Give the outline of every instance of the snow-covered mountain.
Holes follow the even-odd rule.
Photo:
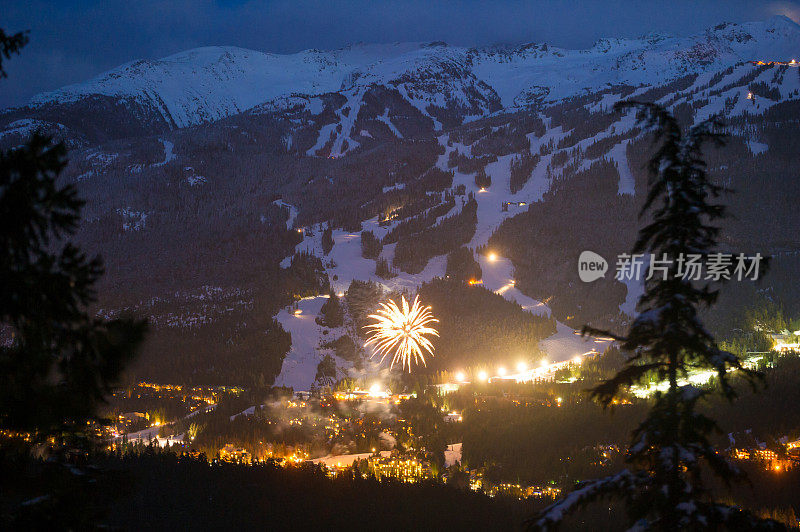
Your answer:
[[[106,96],[152,110],[171,127],[184,127],[215,120],[296,95],[313,96],[335,92],[348,92],[355,105],[369,86],[379,85],[398,90],[402,97],[426,115],[434,109],[454,109],[461,119],[488,114],[498,109],[544,101],[551,101],[612,85],[643,85],[662,84],[677,77],[743,61],[760,60],[791,60],[800,50],[800,26],[779,15],[767,21],[741,24],[722,24],[686,39],[653,34],[637,39],[602,39],[588,50],[566,50],[542,44],[528,44],[514,47],[472,49],[448,46],[442,43],[407,43],[384,45],[355,45],[332,51],[308,50],[290,55],[278,55],[232,47],[197,48],[157,60],[142,60],[128,63],[87,81],[38,95],[29,104],[34,109],[49,105],[70,104],[89,97]],[[312,100],[309,109],[319,111]]]
[[[603,38],[587,50],[565,50],[542,44],[469,49],[437,43],[360,44],[333,51],[310,50],[287,56],[228,47],[197,48],[158,60],[132,62],[83,83],[36,96],[27,107],[0,112],[0,148],[14,147],[39,130],[67,142],[70,162],[62,178],[76,184],[87,201],[80,240],[106,258],[108,271],[102,303],[108,310],[132,309],[149,314],[156,339],[142,361],[148,375],[171,381],[176,374],[219,378],[219,353],[226,352],[225,372],[231,382],[279,383],[305,387],[314,380],[322,357],[336,353],[331,343],[347,331],[316,321],[330,289],[341,294],[356,280],[377,283],[388,290],[414,292],[446,275],[449,256],[466,247],[481,271],[482,287],[519,306],[519,312],[553,316],[556,332],[533,342],[554,363],[604,347],[586,344],[571,330],[588,322],[612,327],[633,314],[642,285],[606,279],[588,286],[575,280],[574,265],[581,250],[591,249],[607,257],[629,248],[646,177],[642,169],[651,145],[630,113],[614,113],[611,107],[624,98],[656,102],[671,110],[684,126],[720,113],[730,125],[731,149],[709,162],[713,173],[738,192],[732,210],[739,221],[726,228],[731,247],[796,253],[800,246],[795,233],[800,217],[792,203],[800,191],[797,153],[800,71],[797,64],[750,64],[800,58],[800,26],[781,16],[762,22],[720,25],[688,38],[650,34],[638,39]],[[235,305],[226,297],[193,297],[211,286],[220,294],[236,294]],[[369,237],[381,244],[376,256],[363,253]],[[488,349],[484,357],[503,361],[505,354]],[[337,368],[348,369],[354,361],[338,357]],[[174,345],[187,354],[163,357]],[[789,265],[782,270],[794,279],[798,270]]]

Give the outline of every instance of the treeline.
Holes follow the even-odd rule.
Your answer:
[[[318,467],[309,465],[287,469],[270,464],[255,466],[220,465],[211,467],[204,461],[162,453],[148,453],[138,456],[111,457],[103,465],[124,474],[129,480],[111,488],[117,497],[105,521],[110,528],[131,529],[172,529],[309,530],[313,529],[340,530],[377,527],[404,530],[445,530],[450,529],[511,530],[519,528],[522,522],[532,511],[530,504],[503,497],[492,498],[469,490],[460,490],[437,483],[406,484],[398,481],[377,481],[349,471],[330,480]]]
[[[479,263],[475,260],[474,255],[472,250],[466,247],[461,247],[449,253],[447,257],[446,270],[445,277],[461,283],[466,283],[471,280],[476,281],[482,279],[482,272]]]
[[[641,129],[634,127],[629,132],[622,134],[614,134],[607,136],[588,144],[584,150],[583,155],[586,159],[597,159],[607,154],[614,146],[627,139],[631,139],[635,138],[641,133]]]
[[[330,292],[329,280],[319,258],[306,253],[295,254],[289,268],[278,271],[253,284],[249,291],[231,290],[229,295],[216,296],[214,290],[181,296],[174,294],[128,311],[152,319],[151,331],[140,354],[126,374],[131,381],[152,380],[159,382],[218,385],[231,384],[262,388],[269,387],[280,372],[283,359],[291,346],[291,336],[272,317],[284,306],[301,297]]]
[[[511,193],[514,194],[523,188],[529,179],[533,171],[536,167],[540,159],[540,155],[526,152],[517,157],[513,158],[510,165],[510,178],[509,185]]]
[[[316,455],[327,455],[331,449],[330,445],[320,437],[319,430],[309,424],[289,424],[289,418],[278,411],[280,403],[268,403],[263,406],[256,404],[252,415],[242,415],[230,418],[252,405],[240,400],[236,408],[195,415],[191,421],[200,427],[198,434],[191,444],[193,448],[212,458],[227,444],[231,443],[249,450],[255,458],[264,459],[271,453],[279,454],[288,450],[290,455],[296,448]]]
[[[302,204],[301,219],[304,223],[309,217],[314,222],[328,219],[337,227],[353,231],[360,230],[360,222],[386,212],[382,188],[399,183],[411,183],[418,178],[426,175],[424,184],[412,188],[412,194],[421,195],[419,189],[427,183],[436,188],[441,188],[446,176],[427,173],[444,149],[438,142],[426,140],[400,141],[383,144],[369,152],[353,154],[337,160],[334,175],[329,170],[328,179],[322,178],[310,182],[299,191],[298,203]]]
[[[403,221],[388,232],[381,241],[385,245],[395,243],[400,239],[420,232],[434,225],[439,217],[443,216],[450,212],[455,206],[455,197],[451,194],[445,194],[444,201],[422,213]]]
[[[693,85],[698,76],[697,74],[689,74],[664,85],[654,87],[636,96],[634,99],[638,101],[647,102],[654,102],[668,95],[684,91]]]
[[[386,193],[378,200],[381,207],[381,213],[379,216],[379,223],[387,225],[390,223],[390,218],[403,220],[415,216],[440,203],[440,196],[436,194],[424,194],[412,193],[406,188],[392,190]]]
[[[448,157],[448,166],[451,168],[456,168],[460,173],[469,174],[474,173],[483,168],[488,164],[497,161],[497,155],[490,155],[473,157],[463,154],[457,149],[452,151]]]
[[[383,290],[377,283],[370,281],[362,281],[354,279],[350,284],[345,294],[345,300],[348,311],[356,326],[357,332],[361,333],[364,327],[368,322],[367,316],[375,311],[383,297]]]
[[[439,322],[436,326],[440,336],[434,340],[435,356],[428,360],[426,372],[466,370],[470,368],[504,366],[511,368],[515,366],[521,357],[532,362],[539,360],[542,355],[537,346],[539,341],[555,333],[555,322],[550,318],[534,315],[525,311],[518,305],[480,286],[470,286],[462,282],[438,278],[420,286],[418,293],[424,304],[432,306],[432,312]]]
[[[704,408],[714,419],[718,419],[722,430],[718,444],[725,446],[727,433],[750,431],[763,442],[776,442],[784,436],[794,439],[800,438],[800,411],[795,407],[800,399],[800,389],[797,385],[800,380],[800,358],[797,353],[775,357],[774,368],[768,369],[763,368],[765,375],[765,382],[755,390],[743,379],[735,384],[739,397],[731,404],[721,398],[714,398]]]
[[[271,306],[256,305],[252,312],[225,316],[208,325],[195,328],[168,328],[151,330],[144,348],[127,373],[128,381],[135,382],[144,380],[166,383],[180,383],[194,385],[228,385],[235,384],[249,387],[268,388],[280,372],[283,360],[291,345],[291,335],[270,317]]]
[[[451,130],[448,140],[471,147],[472,156],[491,155],[503,155],[524,150],[530,147],[527,135],[532,134],[541,137],[546,131],[545,123],[538,114],[526,111],[517,113],[503,114],[486,117],[476,122],[468,122]]]
[[[393,266],[408,273],[418,273],[423,270],[432,257],[445,254],[470,241],[475,232],[477,224],[477,202],[471,195],[468,200],[463,204],[460,212],[443,219],[436,225],[428,227],[399,239],[396,245],[393,261]]]
[[[463,411],[463,446],[464,460],[469,467],[481,467],[488,464],[495,464],[495,475],[502,481],[513,482],[520,481],[546,485],[553,480],[566,487],[577,481],[608,474],[610,466],[601,465],[602,451],[595,447],[616,445],[626,449],[630,433],[643,418],[646,408],[643,403],[617,408],[612,416],[600,406],[588,401],[574,402],[564,401],[561,406],[515,404],[507,400],[488,400]],[[620,467],[622,457],[618,454],[613,466]]]
[[[619,314],[619,305],[624,302],[627,291],[625,285],[613,279],[613,273],[617,255],[622,252],[629,252],[638,227],[637,206],[634,198],[618,194],[619,175],[614,163],[600,159],[584,171],[574,172],[565,170],[565,174],[553,182],[543,201],[531,204],[527,211],[504,221],[489,240],[488,248],[511,259],[515,267],[516,285],[525,293],[547,303],[559,319],[577,328],[589,322],[613,325]],[[610,270],[604,278],[591,283],[581,283],[578,277],[578,257],[583,250],[591,250],[608,259]]]

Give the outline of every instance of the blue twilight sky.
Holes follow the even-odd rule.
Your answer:
[[[586,48],[602,36],[634,37],[653,31],[687,35],[723,21],[739,22],[765,19],[780,13],[800,22],[800,0],[480,0],[348,0],[280,0],[276,1],[216,0],[0,0],[0,26],[10,33],[29,28],[31,41],[20,57],[7,62],[8,79],[0,81],[0,108],[25,103],[32,95],[86,79],[130,60],[156,58],[194,47],[212,45],[231,45],[278,53],[289,53],[309,48],[330,49],[356,42],[382,42],[443,40],[451,44],[471,46],[499,43],[544,42],[567,48]]]

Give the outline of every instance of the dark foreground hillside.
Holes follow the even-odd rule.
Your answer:
[[[205,462],[179,460],[168,457],[140,457],[113,464],[127,471],[132,491],[116,501],[109,516],[109,526],[132,530],[444,530],[520,530],[526,515],[532,511],[530,506],[514,499],[491,499],[484,495],[432,483],[412,485],[341,476],[330,480],[314,468],[283,469],[270,466],[247,466],[225,465],[209,467]]]

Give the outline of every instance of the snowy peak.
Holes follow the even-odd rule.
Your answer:
[[[536,43],[512,47],[461,48],[439,43],[358,44],[331,51],[308,50],[285,56],[232,47],[207,47],[190,50],[156,60],[142,60],[128,63],[87,81],[35,96],[30,107],[76,103],[90,97],[109,97],[152,112],[170,127],[184,127],[216,120],[274,102],[299,97],[307,99],[330,93],[344,94],[352,106],[358,104],[348,94],[364,94],[372,85],[398,91],[403,99],[441,126],[444,114],[454,123],[510,107],[548,102],[613,85],[662,85],[687,74],[725,68],[738,62],[754,60],[788,60],[800,54],[800,27],[786,17],[778,16],[766,21],[740,24],[723,23],[687,39],[661,35],[647,35],[639,39],[601,38],[588,50],[568,50]]]
[[[100,95],[134,99],[157,110],[167,123],[180,127],[211,121],[239,113],[256,105],[294,92],[315,93],[335,91],[341,86],[341,76],[330,75],[331,65],[327,56],[310,52],[303,52],[294,56],[283,56],[232,47],[207,47],[182,52],[156,61],[142,60],[126,64],[86,82],[68,86],[53,92],[36,96],[31,103],[34,107],[46,103],[69,103],[91,95]]]
[[[590,51],[600,53],[605,53],[627,49],[631,49],[641,47],[642,41],[637,39],[609,38],[602,38],[595,42]]]
[[[730,23],[723,23],[707,30],[694,40],[703,41],[718,46],[721,50],[738,55],[750,54],[769,56],[773,60],[787,60],[800,51],[800,26],[787,17],[780,15],[763,22],[752,22],[740,24]],[[753,61],[753,56],[746,58]]]

